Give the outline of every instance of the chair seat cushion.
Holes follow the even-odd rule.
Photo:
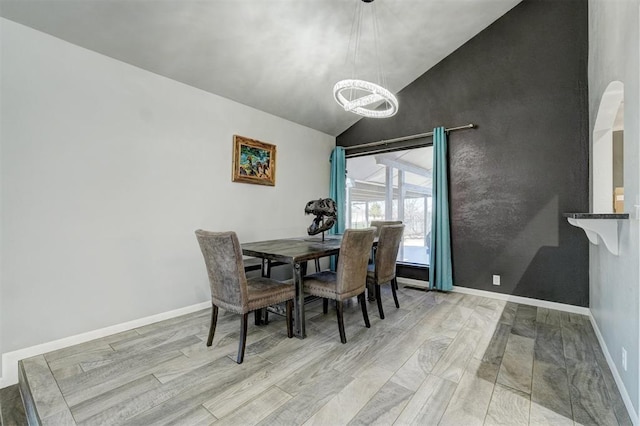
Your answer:
[[[305,276],[303,280],[304,286],[304,291],[309,294],[316,296],[341,301],[356,296],[364,291],[364,287],[346,293],[338,294],[336,290],[336,273],[331,271],[323,271],[321,272]]]
[[[295,289],[291,281],[282,282],[263,277],[255,277],[247,280],[248,298],[248,310],[251,311],[290,300],[295,297]]]

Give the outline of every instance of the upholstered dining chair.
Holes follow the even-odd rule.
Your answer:
[[[203,255],[210,283],[212,307],[212,319],[207,342],[207,346],[211,346],[216,328],[217,318],[219,308],[242,315],[239,345],[236,362],[240,365],[243,361],[246,343],[248,316],[249,312],[261,309],[271,305],[286,302],[287,337],[292,338],[292,306],[295,295],[294,286],[265,277],[246,278],[242,255],[239,241],[235,232],[212,232],[198,229],[195,233]]]
[[[399,304],[396,291],[397,287],[396,272],[396,260],[404,228],[402,224],[395,225],[385,225],[380,228],[374,264],[368,265],[367,280],[367,286],[369,290],[374,289],[378,307],[380,318],[384,320],[384,315],[381,298],[380,284],[391,283],[392,292],[396,307],[399,308]]]
[[[381,230],[382,226],[391,225],[397,225],[402,224],[402,221],[371,221],[371,222],[370,226],[376,228],[375,238],[379,238]]]
[[[370,226],[376,228],[375,238],[379,238],[382,226],[391,225],[395,225],[402,224],[402,221],[371,221]],[[377,247],[372,248],[372,253],[369,264],[373,264],[375,261],[375,256]],[[367,286],[369,292],[369,300],[375,300],[371,292],[372,288],[368,284]],[[398,289],[397,282],[395,284],[396,289]]]
[[[365,287],[367,272],[367,266],[370,252],[374,238],[375,229],[371,228],[363,229],[347,229],[342,238],[336,272],[324,271],[305,276],[303,281],[305,293],[323,298],[323,312],[327,314],[327,300],[331,299],[336,301],[337,319],[341,343],[346,343],[343,314],[343,304],[344,300],[357,296],[361,306],[365,327],[370,328],[365,297]]]

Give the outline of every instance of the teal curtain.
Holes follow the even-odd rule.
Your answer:
[[[337,223],[329,230],[329,234],[343,234],[346,227],[345,223],[346,205],[346,161],[344,148],[340,147],[335,147],[332,152],[330,158],[331,167],[330,172],[330,180],[329,197],[333,199],[336,203],[337,211]],[[337,262],[336,261],[336,256],[331,256],[330,261],[330,270],[336,271]]]
[[[452,290],[453,284],[451,254],[450,229],[448,175],[447,148],[447,137],[443,126],[434,129],[433,140],[432,199],[432,220],[429,277],[430,287],[437,290],[448,291]]]
[[[337,147],[333,149],[330,158],[331,168],[330,179],[329,197],[333,199],[336,203],[337,211],[337,223],[329,231],[330,234],[343,234],[345,230],[346,196],[346,164],[345,151],[343,147]]]

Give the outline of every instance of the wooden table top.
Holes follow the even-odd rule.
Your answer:
[[[341,236],[326,236],[324,241],[319,237],[311,237],[289,238],[245,243],[241,244],[243,255],[263,258],[290,263],[294,263],[301,262],[331,255],[338,254],[341,242]]]

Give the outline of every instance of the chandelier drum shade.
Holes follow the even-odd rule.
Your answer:
[[[357,5],[349,46],[353,45],[353,78],[341,80],[334,85],[333,91],[334,99],[345,110],[365,117],[378,118],[390,117],[396,114],[398,110],[398,101],[394,94],[384,87],[385,83],[385,78],[379,63],[378,52],[378,23],[373,0],[361,0]],[[378,82],[375,83],[356,78],[356,72],[362,19],[364,12],[363,3],[369,3],[373,22],[373,36]],[[355,43],[351,42],[355,35]],[[349,48],[347,54],[351,53]]]

